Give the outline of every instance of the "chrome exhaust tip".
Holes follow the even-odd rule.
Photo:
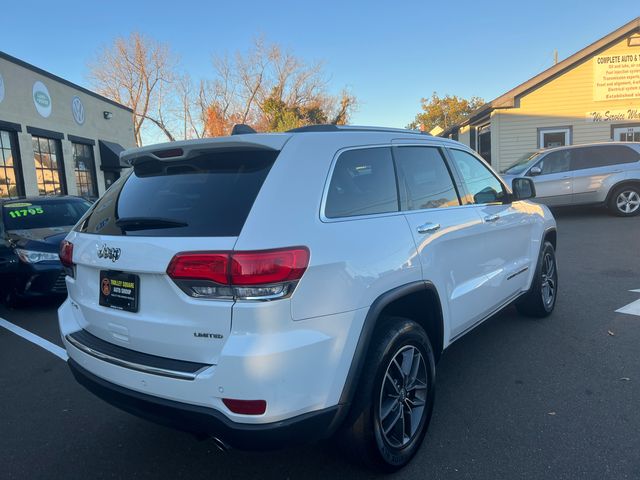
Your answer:
[[[228,452],[231,448],[227,443],[220,439],[216,437],[211,437],[211,439],[215,445],[220,451],[224,452]]]

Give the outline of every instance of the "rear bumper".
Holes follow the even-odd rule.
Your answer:
[[[337,429],[345,409],[345,405],[338,405],[323,410],[307,413],[293,418],[266,424],[243,424],[232,421],[220,412],[213,409],[169,400],[134,391],[111,383],[94,375],[83,368],[72,359],[68,359],[68,364],[76,380],[87,389],[110,404],[127,412],[156,423],[199,435],[216,437],[232,447],[247,450],[270,450],[319,440],[330,436]]]

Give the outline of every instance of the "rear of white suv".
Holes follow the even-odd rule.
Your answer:
[[[132,172],[109,189],[72,231],[61,248],[61,258],[66,267],[69,297],[59,310],[60,327],[72,371],[80,383],[104,399],[132,413],[179,428],[215,437],[219,443],[241,448],[271,448],[330,436],[342,427],[351,445],[382,469],[393,470],[405,465],[418,450],[430,419],[435,381],[435,364],[444,348],[502,307],[517,300],[520,310],[540,317],[551,313],[556,299],[555,223],[546,208],[523,200],[534,193],[531,180],[522,180],[532,191],[513,195],[485,164],[459,143],[404,131],[320,127],[280,134],[251,134],[141,148],[126,152],[122,158],[133,166]]]
[[[339,399],[350,362],[365,312],[340,312],[295,323],[291,296],[310,261],[310,249],[301,241],[307,235],[290,235],[290,242],[269,239],[270,220],[255,211],[250,222],[246,220],[289,135],[285,134],[193,142],[157,149],[133,151],[124,158],[133,164],[133,172],[109,189],[68,236],[61,252],[68,271],[69,298],[59,310],[61,332],[75,377],[99,395],[128,410],[202,434],[216,434],[224,443],[243,448],[273,448],[282,443],[324,436],[339,411]],[[269,216],[295,215],[294,199],[283,184],[273,186],[284,197],[269,202]],[[238,242],[245,222],[264,232],[250,242]],[[317,189],[321,192],[323,179],[316,178]]]

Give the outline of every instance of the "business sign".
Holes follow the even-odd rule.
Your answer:
[[[36,81],[33,86],[32,92],[34,104],[38,113],[42,116],[46,118],[50,116],[52,109],[52,102],[47,87],[40,81]]]
[[[85,121],[85,113],[84,106],[82,102],[78,96],[74,96],[71,103],[71,108],[74,119],[78,125],[83,125]]]
[[[602,123],[620,121],[640,121],[640,107],[636,108],[618,109],[612,109],[608,110],[587,112],[585,115],[586,121],[590,123]]]
[[[5,92],[4,81],[2,76],[0,73],[0,102],[2,102],[4,98],[5,94]]]
[[[630,54],[608,55],[595,56],[593,60],[594,78],[594,101],[604,101],[636,99],[640,99],[640,54],[636,53]]]

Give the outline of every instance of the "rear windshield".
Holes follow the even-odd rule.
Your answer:
[[[278,154],[276,151],[254,150],[240,150],[207,152],[186,160],[165,160],[139,159],[127,178],[114,184],[94,206],[76,229],[80,232],[105,235],[152,236],[238,236],[261,187]]]
[[[90,203],[83,200],[61,200],[24,201],[5,203],[2,208],[2,212],[5,228],[8,231],[16,230],[71,226],[75,225],[82,216],[90,207]]]

